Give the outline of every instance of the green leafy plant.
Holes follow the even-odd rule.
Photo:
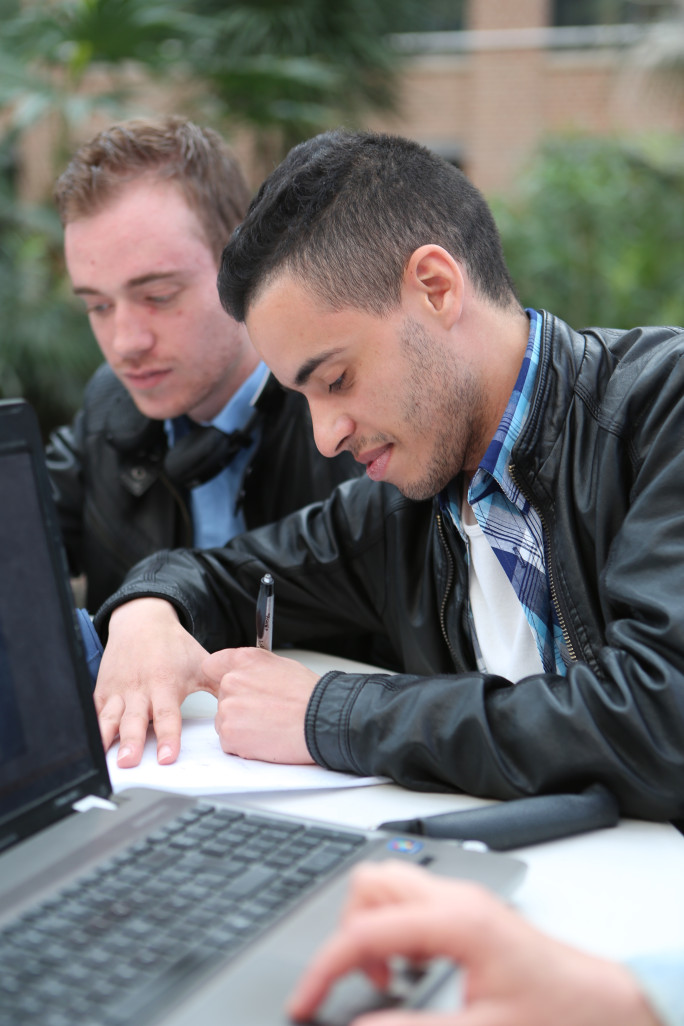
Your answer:
[[[549,139],[542,147],[512,196],[494,204],[508,262],[524,304],[550,309],[577,327],[595,324],[618,327],[649,323],[684,324],[684,151],[679,140],[652,140],[640,143],[585,137]]]
[[[69,295],[62,268],[62,232],[56,213],[49,208],[22,205],[4,183],[0,188],[0,309],[2,313],[2,327],[0,331],[0,398],[24,396],[36,407],[44,431],[69,418],[78,404],[83,385],[101,359],[87,322]]]

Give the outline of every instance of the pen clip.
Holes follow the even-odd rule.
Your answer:
[[[268,650],[272,650],[273,622],[274,598],[274,579],[270,573],[265,573],[261,579],[256,609],[256,647]]]

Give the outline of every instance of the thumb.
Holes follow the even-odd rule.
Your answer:
[[[234,666],[234,649],[226,648],[215,652],[207,656],[203,660],[201,665],[203,673],[212,681],[218,684],[224,675],[230,672]]]

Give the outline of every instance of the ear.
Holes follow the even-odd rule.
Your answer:
[[[465,284],[463,273],[458,262],[442,247],[435,245],[426,245],[414,250],[404,271],[403,290],[406,299],[426,305],[429,313],[439,317],[444,328],[449,329],[460,318],[464,302]]]

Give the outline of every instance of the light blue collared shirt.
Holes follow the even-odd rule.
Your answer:
[[[252,444],[238,453],[226,468],[209,481],[193,489],[190,494],[190,502],[193,525],[195,546],[202,549],[221,546],[236,535],[243,532],[246,526],[242,512],[237,506],[243,474],[259,442],[258,433],[255,429]],[[202,422],[204,426],[213,426],[227,434],[245,427],[253,413],[254,405],[264,386],[269,372],[264,363],[259,363],[256,369],[246,380],[223,409],[212,421]],[[171,448],[176,440],[173,421],[165,421],[165,427]]]

